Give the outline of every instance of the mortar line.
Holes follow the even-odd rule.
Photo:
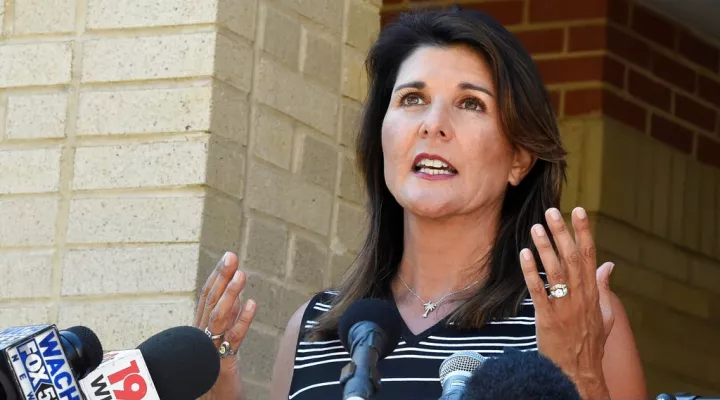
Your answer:
[[[14,29],[14,0],[4,0],[4,6],[2,22],[2,31],[0,31],[0,37],[2,37],[3,41],[7,41],[7,39],[11,34]]]
[[[128,146],[151,146],[159,143],[156,142],[168,143],[181,142],[200,142],[206,140],[208,135],[206,131],[176,131],[178,132],[156,133],[112,134],[86,135],[76,135],[76,143],[89,147]],[[34,138],[30,139],[24,138],[8,138],[2,143],[0,143],[0,151],[5,150],[15,150],[47,148],[55,148],[62,145],[66,139],[63,136],[58,138]],[[2,95],[0,92],[0,118],[2,118]]]
[[[253,62],[251,74],[251,87],[248,96],[248,107],[247,134],[245,146],[245,152],[242,185],[242,202],[241,206],[242,214],[241,222],[242,226],[240,241],[240,248],[236,250],[239,261],[238,269],[247,271],[247,267],[242,262],[246,259],[247,247],[249,236],[249,222],[250,208],[248,202],[249,182],[249,178],[252,161],[252,156],[254,147],[253,140],[256,133],[254,127],[253,120],[257,112],[258,106],[255,99],[258,85],[257,79],[262,49],[261,45],[264,40],[264,29],[265,25],[263,9],[265,6],[264,2],[258,1],[256,5],[254,18],[256,22],[253,46]],[[246,297],[244,293],[241,293],[241,298]]]
[[[340,44],[341,73],[339,78],[341,83],[338,86],[338,100],[336,112],[337,118],[336,125],[336,149],[338,149],[336,156],[337,165],[334,186],[331,212],[330,223],[327,240],[327,255],[324,276],[324,287],[328,288],[333,284],[332,279],[333,255],[332,244],[338,228],[339,200],[342,172],[343,165],[342,160],[343,152],[340,150],[342,138],[342,121],[343,87],[343,78],[344,74],[342,70],[345,66],[346,58],[346,52],[345,39],[349,33],[347,32],[349,23],[348,19],[350,8],[350,0],[345,0],[343,10],[343,19],[341,33],[339,38]]]
[[[83,37],[79,39],[80,42],[100,40],[128,39],[131,40],[136,39],[151,38],[159,36],[186,35],[202,33],[211,33],[215,32],[215,26],[209,23],[194,24],[174,26],[159,26],[151,27],[143,26],[133,27],[135,26],[107,29],[83,30]],[[39,32],[23,33],[7,38],[7,43],[14,44],[36,43],[41,42],[45,43],[58,42],[73,40],[78,40],[77,32],[62,31],[60,32]]]
[[[62,280],[63,262],[67,247],[67,235],[74,170],[74,162],[76,142],[76,131],[79,97],[82,73],[83,49],[83,43],[78,39],[84,34],[85,24],[86,0],[78,0],[76,4],[75,23],[75,39],[73,41],[72,78],[68,90],[68,101],[66,113],[65,140],[63,144],[60,168],[60,197],[56,222],[55,241],[55,252],[53,258],[53,267],[51,280],[52,288],[52,301],[48,314],[52,322],[59,323],[60,307],[62,293]]]
[[[4,141],[8,137],[7,128],[8,125],[7,121],[8,109],[9,104],[7,93],[4,91],[0,91],[0,143]]]
[[[190,292],[173,291],[164,293],[118,293],[112,294],[104,293],[82,294],[72,294],[63,296],[61,303],[65,305],[84,305],[89,303],[96,304],[112,304],[135,305],[156,305],[171,302],[181,302],[192,298]],[[24,306],[45,305],[53,301],[51,297],[37,297],[30,299],[4,299],[0,300],[0,307],[8,305],[20,307]],[[60,329],[67,328],[61,326]],[[32,323],[41,323],[36,321]]]

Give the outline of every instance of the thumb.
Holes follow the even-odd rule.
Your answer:
[[[596,271],[596,280],[599,288],[601,292],[606,291],[610,291],[610,276],[614,268],[615,264],[611,262],[606,262],[599,267]]]

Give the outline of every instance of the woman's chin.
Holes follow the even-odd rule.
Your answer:
[[[428,199],[420,199],[416,201],[412,201],[402,207],[409,213],[418,217],[427,218],[441,218],[449,215],[453,213],[453,208],[451,202],[439,200],[432,201]]]

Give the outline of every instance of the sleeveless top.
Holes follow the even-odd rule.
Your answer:
[[[457,351],[474,351],[486,357],[497,357],[502,355],[504,348],[511,347],[524,351],[537,351],[535,324],[535,311],[529,295],[523,302],[518,315],[502,320],[490,321],[479,329],[459,331],[446,322],[447,317],[421,333],[414,335],[403,322],[401,339],[395,351],[377,364],[381,377],[381,387],[374,400],[436,400],[443,394],[439,378],[439,368],[443,360]],[[315,295],[311,300],[303,316],[295,354],[293,375],[288,399],[293,400],[336,400],[342,398],[342,389],[339,383],[341,369],[352,359],[335,335],[323,341],[308,342],[303,339],[308,329],[317,324],[316,319],[331,308],[332,299],[338,292],[327,291]],[[391,295],[391,303],[400,317]]]

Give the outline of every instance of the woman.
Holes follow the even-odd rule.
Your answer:
[[[340,399],[341,389],[337,381],[348,357],[334,336],[339,316],[356,300],[368,297],[385,299],[394,305],[403,322],[403,335],[397,350],[379,364],[384,379],[378,399],[437,399],[442,391],[437,379],[441,360],[457,350],[473,350],[487,356],[501,355],[503,347],[537,350],[555,362],[576,384],[584,399],[640,399],[646,396],[644,380],[632,333],[623,307],[609,288],[610,262],[597,267],[587,215],[581,207],[572,211],[573,237],[556,207],[565,175],[565,155],[548,97],[529,55],[509,32],[483,13],[454,10],[414,13],[385,28],[367,58],[370,88],[357,145],[358,159],[369,198],[370,227],[364,246],[337,292],[322,292],[300,307],[289,322],[276,359],[270,399]],[[222,354],[233,353],[241,343],[254,314],[255,303],[249,300],[236,323],[237,297],[244,284],[244,274],[237,272],[237,257],[229,252],[207,281],[198,309],[196,325],[214,336]],[[223,359],[222,375],[207,399],[243,399],[243,387],[235,356]]]

